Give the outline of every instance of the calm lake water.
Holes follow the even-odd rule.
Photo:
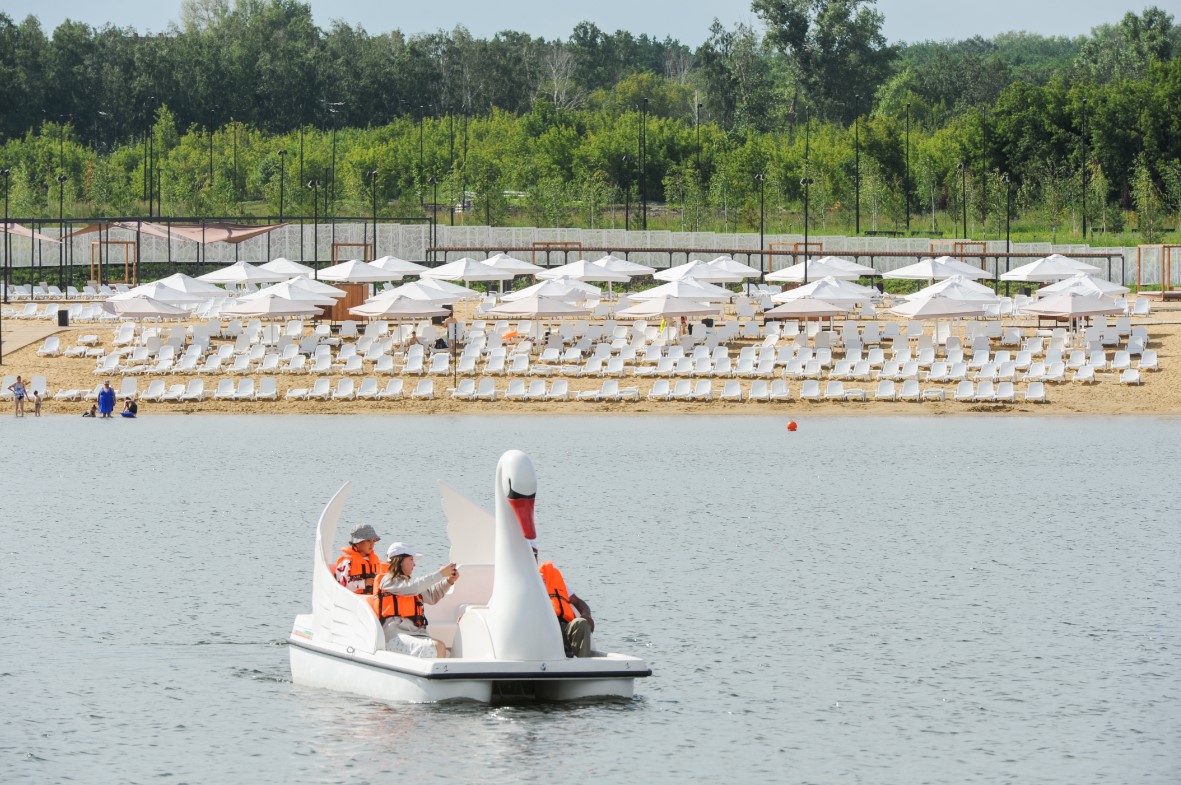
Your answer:
[[[137,421],[0,417],[0,483],[5,537],[0,575],[0,780],[6,783],[477,783],[773,781],[795,783],[1175,783],[1181,780],[1181,540],[1175,483],[1181,460],[1181,420],[1164,418],[822,418],[800,413],[798,433],[785,431],[786,417],[145,417]],[[372,522],[385,540],[409,539],[432,565],[446,561],[446,543],[435,481],[442,478],[487,505],[499,452],[512,446],[531,453],[540,475],[537,515],[542,547],[595,609],[598,647],[644,655],[655,670],[629,702],[565,706],[393,706],[290,684],[285,640],[294,615],[308,608],[315,519],[344,480],[355,481],[344,524]]]

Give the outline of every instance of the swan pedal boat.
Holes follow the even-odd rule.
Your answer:
[[[557,701],[633,697],[635,679],[652,675],[644,659],[621,654],[597,652],[590,658],[567,658],[553,608],[538,571],[529,541],[535,537],[533,507],[537,483],[532,463],[526,454],[512,449],[501,457],[496,471],[494,516],[444,482],[439,482],[451,546],[450,560],[458,565],[461,577],[438,604],[426,606],[429,635],[446,643],[451,653],[444,659],[417,658],[385,650],[385,633],[367,601],[334,580],[336,528],[352,484],[347,482],[334,496],[319,517],[313,560],[312,613],[297,615],[289,640],[291,673],[295,684],[343,691],[389,702],[495,701],[528,698]]]

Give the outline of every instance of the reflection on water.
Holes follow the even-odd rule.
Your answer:
[[[463,782],[752,780],[880,782],[1173,783],[1181,766],[1181,711],[1176,707],[1180,544],[1170,481],[1181,461],[1181,422],[1175,419],[957,418],[812,418],[795,413],[801,430],[789,434],[781,417],[347,417],[145,417],[131,424],[58,417],[0,422],[4,547],[0,744],[7,782],[109,781],[369,783],[443,778]],[[355,481],[344,523],[372,522],[386,541],[411,540],[429,564],[447,559],[435,481],[442,478],[483,503],[490,499],[494,461],[509,446],[530,452],[540,475],[537,513],[542,549],[595,608],[598,646],[643,655],[655,670],[632,701],[570,705],[396,706],[290,684],[284,641],[293,615],[307,608],[313,523],[322,506],[346,478]]]

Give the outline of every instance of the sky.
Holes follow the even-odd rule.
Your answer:
[[[661,39],[668,36],[695,47],[704,41],[715,16],[727,29],[739,22],[758,25],[747,0],[679,3],[673,14],[669,3],[658,0],[597,0],[587,4],[546,0],[503,0],[497,4],[482,0],[453,0],[436,4],[401,0],[311,0],[314,20],[323,29],[337,18],[375,34],[397,28],[410,35],[463,25],[476,37],[488,38],[500,30],[511,29],[550,39],[567,38],[576,23],[587,19],[609,33],[621,28],[637,35],[645,33]],[[1046,35],[1078,36],[1103,23],[1116,23],[1128,9],[1138,13],[1147,5],[1122,5],[1104,0],[878,0],[877,6],[885,16],[884,32],[891,43],[967,38],[978,34],[987,38],[1002,32],[1021,30]],[[142,32],[160,32],[179,20],[181,0],[118,0],[110,4],[87,0],[3,0],[0,9],[18,21],[30,14],[37,16],[47,33],[67,18],[98,27],[109,23],[121,27],[131,26]],[[1178,0],[1156,0],[1156,5],[1168,11]]]

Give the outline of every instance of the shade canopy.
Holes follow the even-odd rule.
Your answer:
[[[406,296],[372,301],[349,309],[349,313],[356,316],[371,318],[398,319],[422,319],[440,316],[448,316],[452,312],[428,300],[417,300]]]
[[[128,299],[116,301],[109,299],[102,304],[103,310],[127,318],[156,318],[185,317],[191,313],[188,309],[169,304],[145,295],[138,295]]]
[[[1118,314],[1123,312],[1123,308],[1112,299],[1108,297],[1080,294],[1072,292],[1062,292],[1043,298],[1032,304],[1026,306],[1021,310],[1027,314],[1068,318],[1077,318],[1100,315]]]
[[[535,275],[542,272],[547,269],[538,265],[523,261],[503,253],[499,253],[483,261],[484,264],[499,270],[512,272],[516,275]]]
[[[402,275],[385,270],[360,260],[349,260],[342,263],[325,268],[319,271],[316,277],[321,280],[345,283],[367,283],[391,281],[396,278],[401,278]]]
[[[264,270],[260,268],[243,261],[240,261],[197,277],[199,280],[211,283],[225,284],[268,283],[281,281],[291,277],[287,274]]]
[[[581,258],[580,260],[558,267],[545,270],[537,275],[538,278],[547,279],[567,278],[584,282],[602,282],[625,283],[630,281],[631,276],[626,273],[614,271],[602,266],[593,264]]]
[[[984,285],[968,279],[960,275],[954,275],[946,279],[926,287],[918,292],[904,296],[903,300],[919,300],[935,296],[971,303],[992,304],[1001,300],[992,289]]]
[[[487,311],[488,315],[496,317],[512,317],[543,318],[573,316],[585,316],[590,314],[592,310],[558,297],[541,297],[532,295],[527,297],[503,303]]]
[[[161,279],[155,282],[176,290],[203,296],[207,299],[226,295],[226,291],[212,283],[206,282],[179,272]]]
[[[609,254],[590,263],[615,272],[621,272],[633,276],[652,275],[656,270],[649,266],[635,263]]]
[[[388,273],[396,274],[396,277],[405,277],[411,275],[418,275],[428,269],[427,267],[395,256],[386,255],[375,260],[369,263],[374,267],[381,269]]]
[[[708,316],[720,313],[721,306],[715,304],[711,305],[702,301],[671,296],[662,296],[638,302],[616,312],[616,317],[641,318],[653,317]]]
[[[420,277],[452,281],[462,281],[467,282],[480,281],[507,280],[512,278],[517,274],[508,270],[494,268],[474,259],[466,257],[434,268],[430,268],[422,272]]]
[[[306,275],[310,276],[314,274],[314,269],[308,266],[295,262],[284,257],[280,257],[259,266],[260,269],[289,276],[302,275]]]
[[[6,222],[0,221],[0,233],[10,234],[14,236],[20,236],[32,238],[45,242],[59,243],[62,241],[35,231],[15,222],[11,221]],[[74,235],[67,235],[68,238]]]
[[[969,279],[980,279],[990,277],[989,273],[984,269],[967,264],[960,260],[946,256],[924,259],[917,263],[905,266],[886,273],[882,277],[888,279],[899,279],[922,280],[944,279],[954,275],[960,275]]]
[[[346,291],[321,281],[301,275],[290,279],[277,286],[286,284],[299,289],[306,290],[311,292],[336,298],[343,297],[347,295]]]
[[[256,292],[240,296],[238,301],[259,300],[272,297],[327,306],[334,305],[337,297],[343,296],[347,293],[332,286],[328,288],[340,294],[329,293],[314,291],[300,286],[292,281],[286,281],[281,283],[266,287]]]
[[[268,296],[257,299],[240,300],[221,309],[221,314],[229,316],[264,317],[276,318],[281,317],[309,316],[322,314],[323,310],[311,302],[291,300],[274,296]]]
[[[814,281],[826,277],[831,277],[850,280],[858,278],[865,273],[859,270],[849,269],[841,265],[832,264],[829,260],[836,257],[823,257],[825,258],[807,260],[769,274],[765,277],[767,281],[778,282],[803,282],[806,270],[808,281]],[[864,266],[856,265],[859,269]]]
[[[1079,273],[1097,273],[1101,271],[1098,267],[1057,254],[1050,255],[1013,269],[1001,275],[999,280],[1010,281],[1043,282],[1058,281],[1070,278]]]
[[[641,292],[629,295],[632,300],[649,300],[669,296],[706,302],[724,300],[728,300],[735,296],[733,292],[708,282],[689,279],[682,279],[669,282]]]
[[[570,301],[582,301],[592,297],[600,297],[601,289],[592,285],[569,278],[559,278],[550,280],[545,280],[524,289],[504,295],[502,299],[506,301],[512,301],[532,296],[555,297]]]
[[[114,301],[128,300],[141,296],[146,296],[158,301],[174,305],[205,303],[209,299],[208,295],[191,293],[178,290],[158,282],[153,282],[135,287],[125,292],[111,296],[107,300]]]
[[[841,305],[869,302],[878,295],[877,290],[834,277],[829,276],[802,286],[782,292],[773,296],[773,302],[784,303],[807,298],[818,299],[831,303]]]
[[[817,318],[842,316],[848,313],[849,309],[820,299],[806,298],[801,298],[777,306],[764,312],[763,317],[767,319]]]
[[[762,270],[739,262],[728,256],[720,256],[706,263],[706,265],[713,268],[733,275],[737,275],[746,278],[758,277],[762,275]]]
[[[402,285],[382,292],[366,301],[369,303],[406,297],[414,300],[435,302],[439,304],[452,302],[481,296],[476,291],[444,281],[426,278],[420,280]]]
[[[891,313],[911,319],[931,319],[966,318],[982,316],[984,312],[983,308],[980,304],[956,300],[936,294],[916,299],[908,300],[890,309]]]
[[[711,266],[702,260],[694,260],[685,264],[672,267],[654,273],[653,277],[660,280],[669,281],[692,280],[708,283],[739,283],[748,275],[732,273],[718,267]]]
[[[1040,288],[1036,293],[1040,296],[1064,292],[1075,292],[1081,294],[1104,296],[1122,295],[1129,292],[1130,288],[1084,273],[1079,273],[1071,277]]]

